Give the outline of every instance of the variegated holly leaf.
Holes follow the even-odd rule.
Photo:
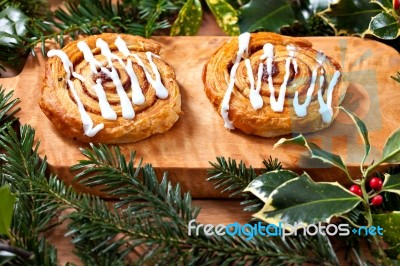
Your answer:
[[[321,222],[329,222],[332,217],[343,215],[357,206],[363,200],[336,182],[334,183],[314,182],[306,173],[296,178],[290,180],[277,187],[270,195],[262,210],[253,216],[268,223],[276,224],[280,222],[286,223],[291,225],[300,223],[305,226]]]
[[[214,16],[215,16],[217,23],[222,30],[229,35],[233,36],[238,35],[240,34],[240,30],[238,24],[238,14],[236,10],[227,2],[224,0],[206,0],[206,2]]]
[[[281,138],[274,146],[274,148],[286,144],[294,144],[302,146],[306,148],[310,151],[311,155],[311,158],[315,158],[332,165],[341,169],[349,176],[348,170],[341,157],[335,154],[329,152],[322,149],[316,144],[312,142],[308,142],[301,133],[300,135],[291,139]]]
[[[11,193],[10,188],[9,186],[0,187],[0,235],[4,234],[5,235],[10,235],[10,229],[13,213],[14,208],[14,204],[16,200],[16,196],[15,195]]]
[[[392,175],[388,174],[385,174],[385,177],[381,191],[385,191],[395,193],[400,195],[400,174],[396,174]]]
[[[353,113],[342,107],[339,108],[352,118],[350,119],[352,119],[356,126],[363,141],[364,145],[365,152],[362,160],[361,167],[364,164],[366,159],[370,152],[371,148],[368,135],[368,130],[365,124],[358,116]]]
[[[373,17],[382,12],[382,7],[376,3],[372,3],[369,1],[353,1],[347,0],[345,1],[339,1],[335,4],[331,4],[330,7],[325,11],[318,14],[326,20],[326,22],[334,28],[337,35],[344,34],[354,34],[363,35],[369,27],[370,22]]]
[[[13,7],[8,7],[0,12],[0,45],[8,46],[12,46],[18,42],[15,36],[22,36],[26,34],[27,30],[26,25],[27,27],[28,18],[20,9]]]
[[[202,17],[202,8],[201,4],[199,0],[188,0],[181,9],[178,15],[171,28],[170,34],[171,36],[184,35],[195,35],[198,31],[201,25]]]
[[[397,259],[400,254],[400,212],[396,211],[396,212],[380,214],[372,214],[373,223],[375,226],[383,228],[383,238],[385,242],[390,246],[386,251],[388,255],[392,258]]]
[[[400,34],[400,22],[392,14],[386,13],[383,12],[373,17],[370,23],[368,31],[365,33],[370,34],[371,34],[379,38],[384,39],[396,39]]]
[[[383,152],[382,158],[382,162],[386,162],[393,163],[400,162],[400,129],[397,129],[387,140],[384,147]]]
[[[254,179],[244,190],[244,192],[250,192],[263,201],[264,201],[265,203],[272,191],[273,191],[278,187],[285,182],[294,178],[298,176],[296,173],[288,170],[274,170],[276,171],[271,171],[263,174]]]
[[[282,27],[292,25],[296,20],[291,4],[287,1],[265,0],[251,0],[248,4],[244,5],[239,11],[239,26],[241,32],[251,32],[257,30],[262,30],[266,31],[279,32]]]

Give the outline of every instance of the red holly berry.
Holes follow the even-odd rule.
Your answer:
[[[400,0],[393,0],[393,6],[394,10],[396,10],[400,8]]]
[[[360,186],[356,185],[352,185],[349,190],[351,190],[349,191],[361,197],[362,196],[362,192]]]
[[[376,206],[380,206],[378,205],[382,204],[383,200],[383,197],[380,195],[377,195],[373,197],[371,201],[371,205]]]
[[[382,189],[382,187],[383,183],[381,179],[377,177],[373,177],[370,181],[369,184],[371,189],[376,190],[374,191],[378,191]]]

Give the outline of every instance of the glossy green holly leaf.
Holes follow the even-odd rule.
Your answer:
[[[400,34],[400,25],[396,17],[395,18],[392,14],[386,13],[381,13],[373,17],[370,23],[368,31],[365,33],[371,34],[379,38],[384,39],[396,39]]]
[[[188,0],[181,9],[178,15],[171,28],[170,34],[171,36],[184,35],[195,35],[198,31],[201,25],[202,17],[202,8],[201,4],[199,0]]]
[[[396,174],[392,175],[388,174],[385,174],[385,177],[381,191],[385,191],[395,193],[400,195],[400,174]]]
[[[241,32],[251,32],[257,30],[262,30],[274,32],[279,32],[282,27],[289,26],[293,24],[296,20],[291,4],[287,1],[265,0],[251,0],[248,4],[244,5],[239,11],[239,26]]]
[[[382,11],[382,7],[376,3],[372,3],[367,0],[363,1],[359,1],[343,0],[331,5],[326,11],[319,13],[319,15],[325,19],[327,23],[331,25],[335,29],[336,35],[347,34],[353,34],[364,35],[369,26],[371,19]]]
[[[308,142],[301,133],[300,135],[291,139],[282,138],[274,145],[274,149],[275,148],[282,145],[293,144],[305,147],[309,150],[311,154],[311,158],[315,158],[320,160],[324,162],[339,168],[342,170],[349,176],[348,170],[341,157],[335,154],[329,152],[322,149],[316,144],[312,142]]]
[[[363,200],[336,182],[334,183],[314,182],[306,173],[296,178],[290,180],[277,187],[270,195],[262,210],[253,216],[268,223],[276,224],[280,222],[290,224],[301,223],[305,226],[321,222],[329,222],[332,217],[336,217],[345,214],[357,206]]]
[[[391,135],[387,140],[384,146],[382,158],[381,162],[386,162],[393,163],[400,162],[400,129],[398,129],[393,133]]]
[[[232,36],[239,35],[240,33],[239,27],[237,23],[238,23],[238,15],[237,10],[232,7],[229,3],[224,0],[206,0],[206,2],[214,16],[215,16],[217,23],[222,30],[227,34]]]
[[[298,176],[296,173],[288,170],[274,170],[276,171],[271,171],[263,174],[254,179],[244,190],[244,192],[250,192],[263,201],[266,202],[270,194],[278,187],[285,182],[294,178]]]
[[[9,186],[2,186],[4,187],[0,187],[0,235],[2,234],[10,236],[10,228],[13,214],[14,206],[16,200],[16,196],[15,195],[11,193],[10,188]]]
[[[0,34],[3,33],[0,37],[0,45],[9,46],[11,47],[14,44],[18,43],[18,39],[13,36],[22,36],[26,34],[27,30],[26,26],[28,21],[28,17],[19,9],[14,7],[8,7],[0,12]]]
[[[398,259],[400,254],[400,212],[396,210],[396,212],[380,214],[373,214],[372,217],[374,226],[380,226],[383,230],[383,240],[390,246],[386,251],[391,258]]]
[[[365,153],[364,151],[364,156],[362,160],[361,167],[365,162],[365,161],[369,154],[371,149],[371,146],[369,141],[368,130],[365,124],[358,116],[353,113],[342,107],[339,108],[346,113],[352,119],[356,126],[360,135],[362,138],[364,145]]]
[[[371,0],[372,3],[375,3],[381,6],[384,10],[388,12],[393,9],[393,1],[391,0]]]

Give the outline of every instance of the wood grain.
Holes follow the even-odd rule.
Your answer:
[[[152,164],[160,174],[167,171],[171,180],[180,183],[185,191],[189,190],[194,198],[203,198],[226,197],[212,188],[212,184],[206,181],[210,161],[216,161],[216,156],[232,157],[258,169],[263,167],[262,160],[270,156],[279,158],[284,167],[300,172],[307,171],[315,180],[335,181],[346,182],[343,174],[338,170],[330,168],[314,160],[309,160],[305,149],[292,147],[272,148],[279,138],[269,139],[247,135],[237,131],[226,131],[222,119],[209,102],[204,93],[201,75],[203,65],[211,55],[228,37],[196,36],[198,37],[155,37],[162,45],[161,57],[175,69],[182,96],[182,109],[184,113],[172,129],[161,135],[157,135],[138,143],[119,145],[125,154],[135,150],[139,157]],[[351,37],[316,37],[307,39],[311,41],[316,49],[321,50],[341,63],[344,71],[344,79],[350,84],[343,105],[358,114],[366,123],[370,130],[370,140],[372,144],[372,150],[369,162],[378,159],[387,136],[399,126],[400,108],[398,101],[400,94],[397,84],[389,77],[395,74],[400,64],[400,56],[395,50],[375,41]],[[103,195],[98,190],[88,189],[71,181],[74,175],[68,168],[84,157],[80,153],[79,148],[85,145],[62,135],[54,129],[51,123],[40,110],[38,103],[45,61],[38,51],[38,58],[29,57],[26,66],[20,75],[14,78],[0,79],[0,84],[10,90],[14,90],[15,97],[21,98],[21,111],[19,115],[22,123],[32,125],[36,130],[36,139],[41,142],[39,152],[42,156],[46,155],[52,170],[69,184],[73,184],[78,190]],[[307,134],[307,138],[316,142],[324,148],[341,155],[352,173],[358,175],[359,163],[363,154],[362,142],[355,127],[345,115],[341,114],[328,129],[312,134]]]

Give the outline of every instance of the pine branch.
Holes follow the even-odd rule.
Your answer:
[[[5,151],[0,157],[3,163],[1,179],[3,184],[6,183],[10,184],[13,192],[18,193],[18,200],[14,209],[14,214],[12,222],[12,233],[13,237],[11,240],[15,246],[33,252],[35,255],[33,260],[22,260],[18,257],[12,262],[18,265],[57,265],[57,258],[55,248],[46,241],[42,234],[43,231],[57,214],[57,207],[42,213],[39,209],[42,204],[48,202],[47,196],[37,195],[32,195],[36,182],[46,178],[45,172],[47,167],[46,160],[41,160],[37,153],[38,145],[34,145],[34,130],[27,126],[21,126],[19,135],[9,124],[0,134],[0,148]]]
[[[255,171],[252,167],[248,168],[246,166],[241,160],[239,164],[236,163],[236,160],[229,158],[227,162],[226,159],[222,157],[217,157],[217,163],[209,162],[214,169],[208,171],[208,175],[211,176],[206,180],[214,182],[215,189],[222,189],[220,193],[230,192],[230,197],[232,197],[241,194],[244,189],[249,185],[251,181],[255,179],[257,175]]]
[[[271,155],[268,159],[264,159],[263,162],[263,163],[265,167],[264,173],[271,171],[277,170],[281,170],[282,168],[281,162],[276,158],[273,159]]]
[[[398,76],[392,76],[390,77],[399,83],[400,83],[400,73],[398,70],[397,75]]]
[[[11,91],[7,93],[5,89],[0,84],[0,131],[3,131],[7,125],[14,123],[17,119],[16,120],[15,116],[20,110],[20,108],[15,106],[21,101],[17,98],[18,99],[12,99],[13,95],[13,91]]]
[[[243,191],[258,175],[252,167],[248,168],[241,160],[238,166],[234,159],[228,158],[228,162],[224,157],[218,157],[216,163],[210,163],[214,169],[211,170],[207,173],[212,176],[208,178],[207,181],[214,181],[215,189],[222,189],[221,193],[230,192],[230,197],[236,196],[240,195],[244,200],[240,204],[244,206],[244,211],[255,212],[259,211],[263,207],[263,202],[258,198],[249,193],[243,193]],[[262,173],[282,169],[282,166],[278,159],[274,159],[270,156],[268,160],[264,159],[263,162],[266,168],[262,170]]]
[[[25,260],[19,257],[13,259],[10,263],[14,265],[57,265],[57,251],[42,237],[42,232],[62,222],[69,221],[68,228],[76,248],[76,253],[86,265],[125,265],[129,263],[169,265],[176,264],[204,265],[227,264],[243,265],[248,264],[292,264],[313,263],[317,265],[337,265],[337,259],[329,240],[326,236],[310,237],[288,237],[284,239],[277,237],[271,238],[257,235],[248,241],[245,236],[208,236],[202,228],[197,237],[188,233],[188,221],[196,218],[199,210],[192,205],[189,193],[181,195],[179,185],[172,186],[165,173],[160,183],[151,165],[142,165],[140,159],[136,166],[134,152],[127,161],[117,147],[111,149],[104,145],[96,146],[81,151],[87,158],[72,168],[81,172],[76,176],[82,182],[91,186],[105,185],[107,193],[120,197],[121,203],[109,204],[97,197],[78,194],[56,177],[48,174],[46,159],[41,159],[38,154],[39,143],[35,143],[35,131],[28,126],[22,126],[17,133],[9,124],[9,120],[5,120],[5,130],[0,132],[0,146],[4,152],[1,156],[2,163],[1,184],[10,184],[14,192],[18,192],[18,203],[16,204],[12,227],[14,245],[35,254],[34,260]],[[72,212],[58,218],[58,213],[68,208]],[[253,174],[243,172],[244,164],[240,176],[248,175],[250,181]],[[5,106],[11,110],[6,100],[0,107],[0,111]],[[131,253],[136,253],[138,261],[129,257]]]
[[[177,14],[185,1],[161,0],[119,1],[107,0],[82,0],[80,1],[70,0],[64,2],[64,6],[59,8],[53,12],[46,12],[46,18],[31,16],[26,26],[27,30],[27,34],[23,36],[19,36],[15,34],[10,35],[18,42],[12,47],[0,46],[0,62],[11,64],[17,67],[21,62],[21,58],[30,53],[34,54],[36,45],[40,45],[42,53],[45,54],[46,42],[52,40],[62,47],[64,46],[66,37],[74,39],[79,35],[87,35],[98,34],[104,32],[113,32],[124,33],[149,37],[159,30],[170,28],[170,20]],[[0,36],[4,33],[0,31]]]

